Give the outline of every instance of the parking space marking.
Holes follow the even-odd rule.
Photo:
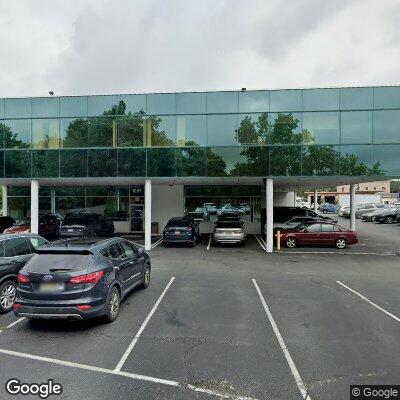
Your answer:
[[[211,233],[209,239],[208,244],[206,250],[209,251],[210,249],[212,237],[212,235]]]
[[[360,293],[356,291],[348,286],[339,281],[335,281],[339,284],[346,289],[350,291],[355,294],[363,300],[370,304],[374,307],[381,311],[392,318],[398,322],[400,322],[400,318],[391,313],[375,303],[370,300],[364,296]]]
[[[170,380],[163,379],[144,375],[121,371],[118,371],[94,366],[55,359],[41,356],[18,352],[4,349],[0,349],[0,353],[19,357],[37,361],[45,362],[58,365],[80,369],[95,372],[103,373],[111,375],[120,376],[132,379],[165,385],[203,393],[226,399],[237,400],[258,400],[253,398],[241,396],[236,396],[223,393],[216,391],[203,388],[193,385]]]
[[[258,237],[255,233],[254,236],[260,245],[263,250],[266,251],[266,247],[264,246],[263,241],[259,238]]]
[[[151,249],[153,249],[163,242],[163,238],[162,237],[156,241],[151,247]]]
[[[26,319],[26,317],[22,317],[12,323],[6,326],[5,329],[0,329],[0,334],[6,330],[11,328],[22,321]]]
[[[133,349],[144,330],[157,309],[169,288],[175,279],[175,277],[171,277],[169,282],[153,307],[142,324],[139,330],[133,339],[117,365],[115,369],[116,372],[120,372],[123,366]]]
[[[365,252],[352,252],[330,251],[291,251],[287,250],[281,251],[275,251],[277,250],[273,251],[276,253],[287,254],[326,254],[347,255],[364,255],[385,256],[394,256],[398,255],[397,253],[385,252],[381,253]]]
[[[292,374],[295,380],[297,386],[304,400],[312,400],[305,386],[294,362],[287,348],[283,338],[272,315],[263,295],[255,279],[251,279],[254,285],[261,301],[263,307],[271,325],[279,344],[279,345],[283,352]]]

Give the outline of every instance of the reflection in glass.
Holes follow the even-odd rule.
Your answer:
[[[207,161],[206,152],[203,148],[190,147],[178,149],[176,151],[177,176],[207,176]]]
[[[59,119],[33,119],[32,122],[32,146],[34,149],[57,148],[61,147],[60,146],[59,123]]]
[[[87,150],[69,150],[60,150],[60,177],[87,177]]]
[[[36,150],[32,152],[32,177],[59,177],[59,150]]]
[[[95,96],[88,96],[88,116],[97,116],[104,115],[108,111],[112,110],[114,113],[109,112],[109,115],[117,115],[117,109],[114,105],[118,104],[116,95],[97,95]]]
[[[5,103],[4,99],[0,99],[0,119],[4,118],[4,103]]]
[[[368,143],[372,143],[372,111],[354,111],[352,112],[341,112],[341,143],[346,144]]]
[[[303,113],[303,143],[328,144],[339,144],[340,135],[339,122],[339,112],[312,112],[312,113]]]
[[[125,109],[123,111],[119,109],[119,115],[129,114],[130,113],[134,114],[139,113],[144,113],[147,111],[146,108],[146,95],[144,94],[134,94],[130,95],[118,95],[118,104],[122,101],[125,105]]]
[[[164,94],[147,94],[147,114],[175,114],[175,93],[170,94],[166,93]]]
[[[374,143],[400,143],[400,110],[387,110],[383,111],[373,111],[373,137]]]
[[[60,117],[86,117],[88,113],[88,100],[87,96],[76,96],[72,97],[60,97]]]
[[[50,97],[48,98],[32,98],[31,102],[32,112],[32,117],[38,117],[42,118],[49,117],[59,117],[59,97]]]
[[[241,176],[265,176],[269,175],[269,148],[266,146],[248,146],[240,149],[239,157],[239,161],[236,166],[234,175]]]
[[[151,116],[144,119],[145,133],[145,146],[149,147],[170,146],[176,146],[176,116]]]
[[[286,111],[302,111],[302,90],[274,90],[270,92],[270,110],[273,111],[285,112]]]
[[[118,176],[123,176],[146,177],[146,149],[118,149]]]
[[[88,177],[113,177],[117,176],[117,151],[114,149],[88,149]]]
[[[268,112],[270,109],[270,93],[267,91],[244,91],[239,93],[239,112]]]
[[[297,176],[301,175],[301,146],[271,146],[269,155],[270,165],[270,175],[275,176]]]
[[[339,89],[307,89],[303,91],[303,111],[332,110],[339,110]]]
[[[176,93],[176,114],[206,114],[206,93]]]
[[[5,154],[5,178],[27,178],[31,177],[31,150],[9,150],[4,152]]]
[[[400,87],[376,87],[372,90],[374,90],[374,108],[378,109],[391,108],[400,108]]]
[[[340,152],[341,154],[339,166],[339,175],[369,175],[373,174],[378,175],[380,174],[380,165],[378,164],[374,166],[373,153],[373,146],[369,145],[348,145],[344,146],[340,146]]]
[[[374,161],[375,165],[379,165],[381,173],[389,176],[398,176],[400,168],[400,160],[399,156],[400,152],[400,145],[374,145]]]
[[[77,119],[69,118],[60,119],[61,141],[61,147],[67,148],[71,148],[88,147],[88,120],[85,118],[75,118]]]
[[[302,146],[302,175],[311,176],[315,176],[338,175],[338,166],[340,159],[340,151],[339,146],[333,146],[329,145],[325,146],[312,146]]]
[[[5,118],[31,118],[31,98],[27,98],[23,99],[16,98],[12,99],[5,99]]]
[[[117,122],[115,117],[92,117],[88,119],[88,147],[117,147]]]
[[[143,115],[139,113],[135,114],[122,117],[118,117],[118,146],[123,147],[128,147],[143,146],[144,140],[144,134]]]
[[[147,151],[147,176],[151,177],[168,176],[176,176],[176,164],[175,149],[171,148],[148,148]]]
[[[0,151],[0,177],[4,177],[4,151]]]
[[[206,149],[207,165],[207,176],[222,176],[220,177],[232,175],[235,176],[237,172],[237,165],[239,162],[239,152],[241,148],[237,147],[214,147]]]
[[[205,115],[183,115],[181,116],[177,116],[177,146],[181,147],[184,146],[206,146],[207,130],[207,123]]]
[[[340,109],[345,110],[365,110],[372,109],[374,105],[373,102],[373,88],[340,88]]]
[[[3,120],[4,127],[3,128],[4,144],[5,148],[12,148],[17,149],[30,148],[31,142],[31,120]]]
[[[221,145],[221,146],[238,145],[237,133],[238,135],[238,122],[239,122],[237,114],[225,114],[221,115],[207,115],[208,139],[208,145],[216,146]]]
[[[208,92],[207,95],[207,113],[238,113],[238,92]]]

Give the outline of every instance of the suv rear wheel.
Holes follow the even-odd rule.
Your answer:
[[[145,289],[149,286],[151,277],[151,269],[149,265],[147,263],[144,269],[143,276],[143,282],[141,286],[144,290]]]
[[[105,318],[106,322],[113,322],[117,318],[120,308],[120,294],[117,288],[114,285],[109,291],[107,296],[106,305],[106,309]]]
[[[4,282],[0,285],[0,314],[8,312],[12,309],[16,294],[16,283],[13,281],[9,280]]]

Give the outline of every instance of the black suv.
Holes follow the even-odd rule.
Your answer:
[[[192,247],[194,247],[197,241],[199,234],[199,229],[197,224],[190,218],[186,217],[175,217],[170,219],[164,229],[163,234],[163,244],[165,248],[172,243],[183,243],[188,244]]]
[[[35,251],[35,249],[48,243],[45,239],[38,235],[32,234],[18,234],[0,235],[0,314],[10,311],[12,308],[16,292],[17,280],[17,276],[19,271],[32,256]]]
[[[112,221],[106,221],[102,215],[93,213],[71,213],[66,215],[60,227],[60,237],[64,238],[71,237],[92,237],[101,236],[112,237],[114,234],[114,226]]]

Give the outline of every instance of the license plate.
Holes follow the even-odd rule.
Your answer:
[[[175,231],[174,233],[175,235],[179,235],[182,233],[179,231]]]
[[[68,232],[73,232],[75,230],[71,229],[68,229]]]
[[[42,283],[39,288],[40,291],[43,292],[55,292],[64,290],[65,285],[63,284],[65,283]]]

